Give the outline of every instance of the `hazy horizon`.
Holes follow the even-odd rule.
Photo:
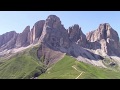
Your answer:
[[[94,30],[98,28],[99,24],[104,23],[109,23],[113,29],[115,29],[118,33],[120,36],[120,11],[0,11],[0,35],[1,35],[7,32],[12,31],[16,31],[17,33],[21,33],[25,28],[25,27],[29,25],[31,29],[35,23],[40,20],[46,20],[49,15],[55,15],[59,17],[62,23],[67,30],[69,27],[75,25],[73,24],[78,24],[81,28],[84,34],[88,33],[90,31]]]

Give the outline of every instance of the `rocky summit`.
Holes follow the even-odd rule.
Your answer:
[[[30,44],[35,43],[37,43],[42,33],[44,24],[45,22],[45,20],[41,20],[37,22],[36,22],[31,30],[31,32],[29,34]]]
[[[40,40],[49,47],[53,48],[54,49],[60,49],[60,47],[68,48],[69,46],[69,39],[67,31],[61,23],[60,19],[56,16],[55,15],[52,15],[48,16],[48,17],[45,22],[43,29],[42,36],[41,34]]]
[[[26,46],[30,44],[28,40],[30,40],[28,38],[28,34],[30,31],[30,26],[27,26],[22,33],[19,34],[16,40],[16,42],[15,47],[20,48],[18,47]]]
[[[63,57],[64,54],[66,54],[70,55],[74,57],[78,60],[81,60],[81,58],[83,62],[92,62],[93,60],[96,61],[104,59],[102,54],[105,53],[106,56],[115,56],[120,57],[120,45],[118,33],[111,27],[109,23],[104,23],[99,25],[99,27],[95,30],[90,32],[85,35],[82,31],[82,28],[77,24],[74,25],[69,27],[70,28],[66,29],[65,28],[60,19],[60,18],[55,15],[49,15],[46,20],[41,20],[35,23],[33,27],[31,29],[30,26],[28,26],[24,29],[22,33],[17,33],[14,31],[8,32],[2,35],[0,35],[0,52],[2,52],[6,50],[11,50],[16,48],[18,49],[22,47],[25,47],[36,44],[40,44],[38,51],[37,49],[37,54],[38,58],[41,58],[43,55],[45,60],[46,61],[44,61],[46,65],[49,64],[56,62],[58,59],[58,58]]]
[[[2,35],[0,35],[0,52],[6,49],[10,49],[15,48],[16,40],[18,36],[18,34],[14,31],[10,31],[12,32],[8,32]]]
[[[83,47],[86,47],[87,40],[85,35],[82,31],[80,26],[79,28],[79,25],[75,24],[74,26],[70,27],[69,26],[68,32],[69,36],[69,40],[74,43],[76,43]]]
[[[111,55],[120,56],[120,49],[119,38],[118,33],[109,25],[111,24],[106,23],[100,24],[98,28],[98,29],[88,33],[86,36],[88,41],[91,42],[97,42],[100,44],[96,46],[100,46],[97,48],[99,48],[105,52],[106,54]]]

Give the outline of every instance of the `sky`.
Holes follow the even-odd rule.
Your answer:
[[[120,11],[0,11],[0,35],[1,35],[6,32],[12,31],[16,31],[17,33],[21,33],[24,29],[26,26],[30,25],[31,29],[35,23],[40,20],[46,20],[49,15],[55,15],[59,17],[62,23],[67,30],[69,27],[75,25],[73,24],[78,24],[81,28],[84,34],[88,33],[90,31],[94,30],[98,28],[99,24],[104,23],[109,23],[113,29],[117,31],[120,37]]]

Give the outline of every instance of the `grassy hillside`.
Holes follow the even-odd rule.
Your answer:
[[[107,69],[98,67],[91,65],[76,61],[74,58],[66,55],[63,59],[59,61],[55,64],[50,67],[46,72],[46,68],[47,68],[41,61],[43,60],[37,58],[37,54],[38,46],[33,47],[35,48],[30,48],[24,51],[18,53],[13,57],[8,60],[1,60],[5,62],[1,62],[0,65],[0,79],[30,79],[32,77],[38,77],[40,79],[112,79],[116,78],[115,79],[119,78],[120,80],[120,71],[117,69],[119,68],[117,64],[114,65],[114,64],[113,60],[107,59],[107,57],[104,61],[103,59],[103,63],[108,67],[110,67]]]
[[[115,71],[108,69],[98,67],[90,65],[80,62],[76,61],[75,59],[71,57],[66,55],[64,58],[55,64],[50,68],[43,74],[39,76],[39,79],[76,79],[74,78],[79,79],[109,79],[120,78],[120,73],[119,71]]]
[[[28,79],[32,77],[35,77],[39,75],[45,71],[45,67],[44,66],[39,60],[36,55],[37,49],[39,47],[33,47],[35,48],[31,48],[19,53],[12,58],[8,60],[3,63],[0,64],[0,79],[17,79],[21,78],[19,79],[24,79],[24,78]]]

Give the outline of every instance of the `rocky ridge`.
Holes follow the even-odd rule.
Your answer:
[[[88,41],[91,42],[97,42],[100,44],[98,45],[97,45],[99,49],[103,50],[107,55],[120,56],[120,49],[119,38],[118,33],[109,25],[111,24],[105,23],[104,24],[100,24],[97,30],[90,32],[86,35]]]
[[[37,53],[38,58],[42,58],[40,57],[44,56],[44,62],[46,65],[54,62],[58,60],[56,59],[62,57],[65,53],[74,57],[78,59],[76,60],[81,60],[82,58],[82,61],[88,62],[92,64],[96,61],[102,60],[103,58],[101,53],[105,52],[104,53],[109,56],[116,56],[120,57],[120,48],[119,37],[117,33],[108,23],[104,23],[99,25],[98,29],[95,30],[90,32],[85,35],[82,31],[81,27],[77,24],[76,24],[72,26],[67,29],[66,30],[60,20],[60,18],[55,15],[49,15],[46,20],[41,20],[35,23],[32,29],[30,31],[30,26],[28,26],[24,29],[22,33],[17,33],[14,31],[8,32],[2,35],[0,35],[0,52],[1,52],[7,49],[8,50],[16,48],[24,47],[28,46],[32,44],[41,43]],[[98,52],[99,50],[99,54]]]

